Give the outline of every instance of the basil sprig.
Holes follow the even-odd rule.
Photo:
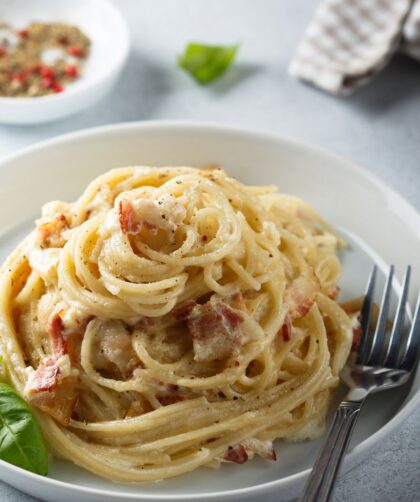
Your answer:
[[[14,391],[9,385],[0,382],[0,459],[37,474],[46,475],[48,471],[48,455],[39,426],[34,416],[26,404]]]
[[[221,76],[231,65],[236,55],[239,45],[225,46],[216,46],[197,43],[190,43],[185,50],[184,54],[178,55],[178,65],[189,73],[195,80],[201,84],[206,84]]]

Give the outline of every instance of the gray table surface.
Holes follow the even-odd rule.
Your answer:
[[[133,46],[131,56],[118,85],[110,96],[94,107],[76,116],[54,123],[40,126],[16,127],[0,126],[0,158],[43,139],[88,127],[126,121],[158,119],[192,119],[239,125],[273,132],[324,147],[354,160],[401,192],[416,208],[420,209],[420,65],[405,57],[397,56],[374,82],[351,97],[343,99],[334,98],[290,78],[287,74],[287,64],[313,12],[318,0],[115,0],[130,25]],[[336,501],[414,501],[420,498],[420,409],[360,465],[339,480],[335,495]],[[237,63],[227,75],[212,86],[201,88],[175,67],[175,55],[191,40],[219,43],[242,42]],[[34,499],[0,483],[0,501],[28,502]]]

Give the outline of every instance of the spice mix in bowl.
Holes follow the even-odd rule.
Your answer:
[[[17,30],[5,23],[0,23],[0,96],[9,97],[37,97],[62,92],[65,86],[81,76],[83,69],[83,65],[88,57],[91,43],[89,39],[78,27],[62,23],[45,23],[37,22],[30,24],[27,28]]]

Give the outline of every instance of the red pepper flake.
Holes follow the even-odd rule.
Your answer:
[[[225,460],[239,464],[241,464],[245,463],[248,459],[248,455],[244,446],[240,444],[233,447],[229,446],[223,457]]]
[[[76,57],[81,57],[82,55],[82,50],[79,46],[73,45],[72,45],[68,47],[68,53],[73,56]]]
[[[240,367],[240,362],[237,360],[234,361],[234,366],[238,367],[239,365]]]
[[[28,36],[28,30],[24,29],[17,31],[17,35],[21,38],[27,38]]]
[[[43,77],[42,82],[43,87],[48,88],[52,88],[54,82],[52,78],[44,78]]]
[[[26,69],[27,73],[31,74],[40,73],[41,69],[41,65],[39,64],[34,65],[30,66]]]
[[[26,80],[26,74],[25,76],[24,72],[17,72],[13,74],[12,75],[11,79],[17,81],[21,82],[25,82]]]
[[[53,79],[55,78],[55,74],[53,70],[50,68],[46,66],[45,66],[40,69],[40,73],[42,77],[46,78]]]
[[[67,36],[63,35],[62,35],[57,38],[58,43],[59,43],[63,45],[67,45],[69,41]]]
[[[282,327],[282,336],[284,341],[286,342],[290,340],[289,326],[286,322]]]
[[[74,65],[69,65],[65,67],[64,70],[65,75],[66,75],[72,78],[76,78],[78,76],[79,72],[78,67]]]
[[[64,327],[62,319],[59,315],[55,315],[49,319],[47,327],[47,333],[52,337],[53,350],[54,354],[59,357],[67,353],[67,345],[63,337]]]
[[[55,81],[54,80],[51,87],[55,93],[59,93],[63,91],[64,89],[64,87],[62,85]]]
[[[67,89],[67,84],[76,80],[82,72],[83,64],[89,53],[90,41],[88,37],[75,26],[59,23],[40,23],[36,22],[27,26],[9,27],[17,41],[16,47],[10,47],[6,40],[4,44],[0,43],[0,95],[7,97],[36,97],[54,93],[59,93]],[[73,56],[69,61],[58,60],[53,62],[42,61],[41,56],[44,50],[50,48],[59,48],[66,54]]]
[[[292,324],[290,319],[287,315],[284,323],[280,329],[277,336],[281,336],[284,342],[287,342],[291,340]]]

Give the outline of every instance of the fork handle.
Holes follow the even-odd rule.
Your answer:
[[[298,502],[327,502],[330,498],[337,474],[343,457],[346,450],[355,424],[364,400],[359,401],[343,401],[335,413],[333,421],[324,446],[314,465],[303,494]]]

